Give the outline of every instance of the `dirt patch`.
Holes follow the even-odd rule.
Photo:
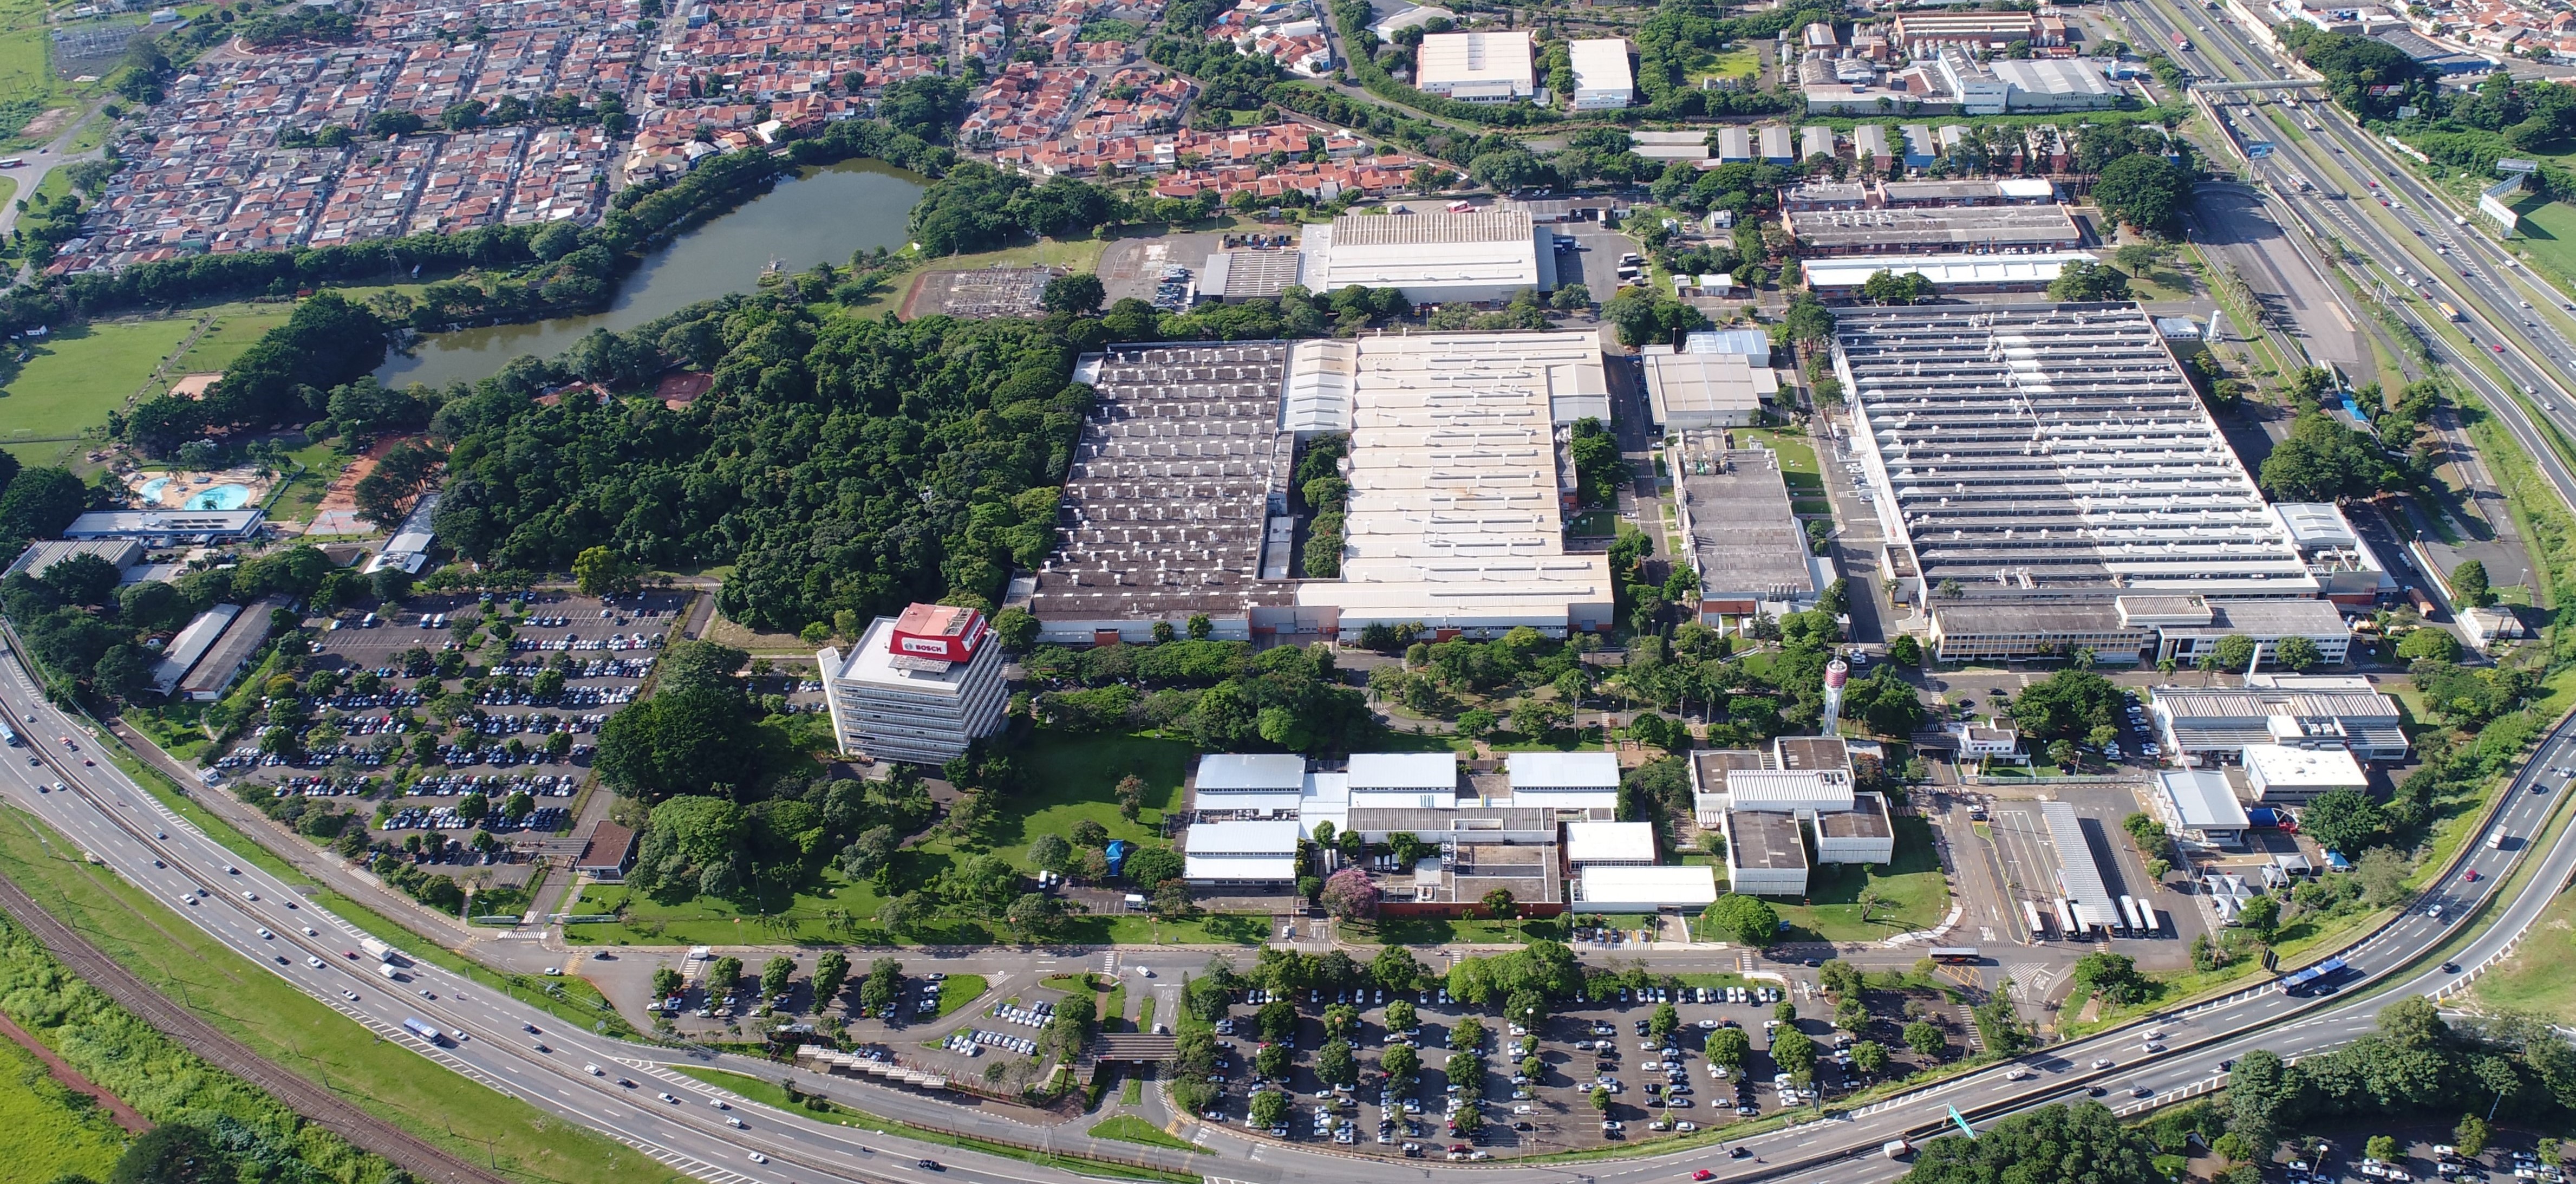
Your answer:
[[[45,111],[29,122],[19,133],[21,137],[38,140],[49,140],[69,126],[79,113],[76,107],[61,107]]]
[[[418,438],[412,435],[378,440],[367,453],[350,461],[329,484],[313,515],[312,523],[306,534],[352,534],[373,533],[376,528],[357,517],[355,487],[392,449]]]
[[[797,634],[784,632],[772,633],[758,632],[719,613],[713,616],[700,636],[706,640],[741,649],[756,656],[790,654],[810,659],[819,647],[807,644]]]
[[[0,1014],[0,1032],[26,1049],[44,1063],[52,1076],[68,1089],[92,1097],[130,1134],[140,1134],[150,1129],[151,1124],[120,1098],[88,1080],[7,1016]]]

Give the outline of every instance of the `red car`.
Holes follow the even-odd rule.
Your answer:
[[[1712,1171],[1703,1168],[1694,1172],[1690,1178],[1694,1181],[1706,1181],[1711,1180],[1715,1177]]]
[[[2476,869],[2472,868],[2467,870],[2464,874],[2464,881],[2474,883],[2480,879],[2480,874]]]

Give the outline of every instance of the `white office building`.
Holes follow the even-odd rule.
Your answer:
[[[1195,887],[1280,887],[1294,882],[1300,824],[1293,820],[1200,822],[1189,826],[1183,839],[1184,878]]]
[[[1531,34],[1526,31],[1482,31],[1428,34],[1416,51],[1416,89],[1466,102],[1505,102],[1530,99],[1535,93]]]
[[[1280,814],[1297,815],[1302,809],[1308,776],[1303,758],[1294,754],[1208,754],[1200,757],[1192,783],[1194,809],[1202,814],[1266,817]]]
[[[818,652],[818,668],[826,673],[827,700],[839,745],[845,754],[933,765],[963,754],[974,740],[999,730],[1007,697],[1001,646],[992,639],[981,612],[950,606],[913,604],[899,617],[878,617],[846,657],[830,647]]]
[[[2244,775],[2256,801],[2269,805],[2279,804],[2302,805],[2329,791],[2340,789],[2365,791],[2368,777],[2353,753],[2341,747],[2308,748],[2266,744],[2247,746],[2242,752]]]
[[[1645,822],[1604,822],[1570,822],[1564,825],[1564,850],[1568,866],[1578,872],[1592,866],[1645,866],[1656,864],[1657,852],[1653,824]]]
[[[1718,898],[1714,870],[1706,865],[1674,865],[1666,866],[1586,866],[1576,876],[1574,896],[1567,907],[1579,912],[1618,913],[1648,913],[1669,910],[1687,912],[1701,911]]]
[[[1617,756],[1604,752],[1517,752],[1506,757],[1506,771],[1511,784],[1512,804],[1517,807],[1578,811],[1604,818],[1615,816],[1620,779]]]
[[[1569,44],[1570,66],[1576,79],[1570,106],[1577,111],[1620,109],[1628,106],[1634,101],[1635,87],[1626,41],[1622,38],[1575,39]]]

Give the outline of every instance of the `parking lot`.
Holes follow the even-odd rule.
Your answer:
[[[2369,1134],[2336,1130],[2332,1139],[2311,1139],[2295,1146],[2272,1165],[2287,1184],[2412,1184],[2416,1181],[2440,1181],[2446,1184],[2499,1184],[2508,1180],[2531,1181],[2537,1184],[2565,1184],[2564,1171],[2542,1163],[2529,1141],[2499,1132],[2497,1142],[2475,1156],[2462,1155],[2449,1142],[2450,1134],[2438,1131],[2392,1136],[2398,1145],[2396,1154],[2384,1160],[2367,1155]]]
[[[344,798],[377,837],[402,844],[437,862],[486,862],[465,855],[453,837],[478,829],[498,836],[555,833],[571,825],[567,808],[586,777],[596,733],[609,715],[635,698],[687,596],[680,593],[647,593],[611,600],[539,592],[520,602],[466,594],[422,595],[391,614],[348,612],[305,622],[315,644],[302,685],[301,722],[293,745],[264,735],[215,759],[214,772],[286,796]]]
[[[1848,1049],[1861,1039],[1876,1041],[1893,1053],[1887,1073],[1902,1076],[1920,1061],[1897,1033],[1914,1019],[1952,1020],[1914,992],[1866,991],[1871,1019],[1856,1034],[1832,1028],[1833,1005],[1804,986],[1732,976],[1696,975],[1636,987],[1601,978],[1530,1030],[1451,1003],[1442,987],[1416,997],[1377,988],[1293,991],[1294,1037],[1279,1051],[1264,1051],[1285,1026],[1270,993],[1250,988],[1220,1026],[1220,1106],[1202,1115],[1282,1139],[1328,1141],[1372,1154],[1459,1159],[1579,1149],[1717,1126],[1798,1106],[1814,1106],[1856,1084]],[[1319,1077],[1328,1014],[1344,1008],[1356,1013],[1354,1074],[1339,1083]],[[1801,1087],[1770,1059],[1774,1038],[1786,1025],[1814,1040],[1819,1054],[1812,1087]],[[1413,1082],[1387,1080],[1384,1059],[1398,1045],[1416,1048],[1421,1067]],[[1444,1071],[1450,1053],[1480,1052],[1486,1069],[1480,1082],[1452,1082]],[[1265,1092],[1285,1095],[1284,1118],[1263,1130],[1252,1123],[1256,1099]],[[1743,1033],[1745,1054],[1709,1049],[1710,1038],[1730,1029]],[[1411,1024],[1390,1030],[1390,1006],[1401,1002],[1414,1010]],[[1469,1020],[1474,1048],[1458,1047],[1460,1024]],[[1594,1089],[1607,1091],[1608,1109],[1595,1108]],[[1964,1043],[1964,1035],[1944,1024],[1947,1039]]]

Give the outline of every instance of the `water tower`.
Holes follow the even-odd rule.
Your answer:
[[[1848,663],[1839,657],[1829,662],[1824,675],[1824,695],[1821,725],[1822,734],[1828,736],[1838,735],[1838,725],[1843,693],[1850,669]]]

